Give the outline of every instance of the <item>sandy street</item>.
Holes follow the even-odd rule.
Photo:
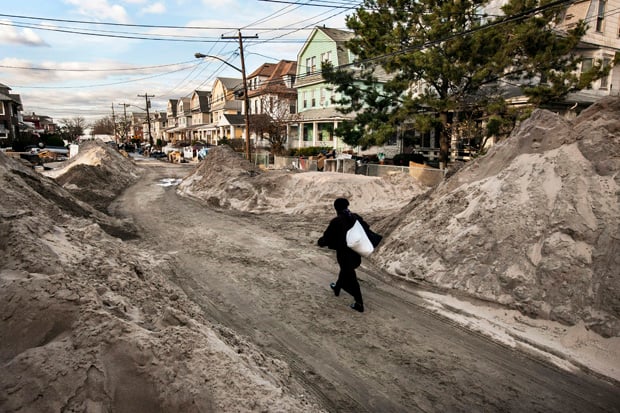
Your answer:
[[[0,355],[0,410],[4,413],[44,412],[187,413],[218,412],[320,413],[332,412],[620,412],[620,279],[618,253],[620,175],[618,121],[620,99],[602,100],[571,122],[540,109],[485,155],[449,172],[436,187],[425,187],[409,174],[378,176],[287,169],[261,170],[225,145],[212,147],[203,162],[182,164],[126,157],[102,142],[85,143],[76,157],[41,173],[0,152]],[[353,299],[345,293],[336,298],[329,287],[338,270],[334,252],[315,245],[334,213],[333,199],[344,196],[384,240],[358,270],[366,310],[362,315],[348,308]]]
[[[203,317],[235,332],[227,343],[242,353],[239,336],[256,346],[265,354],[288,365],[291,372],[288,388],[294,393],[304,393],[329,412],[471,412],[475,411],[512,412],[620,412],[620,391],[608,382],[580,373],[571,373],[464,328],[428,310],[412,285],[398,282],[365,259],[358,272],[367,310],[361,315],[347,307],[352,300],[345,292],[335,298],[328,285],[336,278],[337,266],[333,252],[315,245],[332,214],[327,204],[325,216],[243,213],[217,208],[177,193],[175,186],[163,184],[173,178],[185,178],[192,170],[192,166],[149,161],[140,180],[124,192],[109,209],[115,214],[133,220],[139,231],[139,238],[126,242],[152,254],[153,263],[161,262],[174,269],[169,276],[204,313]]]

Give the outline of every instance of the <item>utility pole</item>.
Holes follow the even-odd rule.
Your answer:
[[[114,104],[113,101],[111,105],[112,111],[113,130],[114,140],[118,148],[118,141],[116,124],[115,119]]]
[[[127,125],[128,127],[127,121],[127,117],[126,108],[131,104],[123,103],[118,104],[123,106],[124,114],[123,136],[124,143],[127,143],[127,134],[128,136],[127,129]]]
[[[136,95],[139,97],[143,97],[145,98],[146,108],[147,119],[149,138],[149,143],[151,146],[151,151],[153,147],[153,140],[151,132],[151,126],[149,110],[150,106],[150,102],[149,97],[154,97],[154,95],[148,95],[145,91],[145,95]]]
[[[249,118],[249,111],[250,107],[249,102],[248,90],[246,74],[244,57],[243,44],[243,39],[250,38],[258,38],[258,35],[250,36],[242,36],[240,28],[237,37],[229,37],[221,36],[222,39],[238,39],[240,52],[242,80],[243,80],[244,99],[245,111],[245,128],[246,158],[251,162],[250,143],[250,133],[249,129],[250,125]]]

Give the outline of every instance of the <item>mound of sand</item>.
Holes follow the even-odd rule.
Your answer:
[[[398,214],[383,221],[377,228],[389,234],[375,256],[376,262],[395,275],[469,293],[478,297],[508,305],[534,317],[548,318],[570,325],[581,322],[604,336],[620,336],[620,201],[620,99],[610,97],[592,106],[571,123],[548,111],[538,110],[505,141],[493,147],[487,155],[468,164],[426,196],[415,199]]]
[[[415,180],[407,175],[399,175],[387,178],[329,172],[260,171],[227,146],[220,146],[211,149],[202,164],[178,186],[178,192],[200,199],[213,206],[255,213],[264,212],[309,215],[333,214],[332,203],[337,197],[347,197],[350,201],[352,210],[364,214],[382,214],[399,209],[415,196],[423,193],[426,189],[417,184]]]
[[[54,178],[57,182],[79,199],[89,203],[98,209],[105,212],[110,203],[126,188],[139,178],[139,170],[132,160],[125,157],[105,143],[96,140],[86,142],[80,145],[79,153],[61,168],[44,173],[48,176]]]
[[[319,411],[302,392],[291,395],[289,370],[285,363],[265,356],[252,345],[229,330],[213,325],[202,317],[202,311],[166,278],[173,270],[168,257],[141,250],[106,233],[98,221],[112,228],[115,221],[78,200],[51,179],[40,175],[0,153],[0,184],[3,189],[0,205],[0,345],[0,412],[49,412],[72,411],[105,412],[174,412],[251,411],[310,412]]]

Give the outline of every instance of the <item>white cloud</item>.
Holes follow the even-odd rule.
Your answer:
[[[77,12],[82,15],[100,20],[111,20],[120,23],[129,23],[129,19],[126,10],[120,5],[116,4],[110,5],[107,0],[65,0],[66,3],[77,7]]]
[[[235,0],[202,0],[202,3],[208,8],[217,10],[218,9],[222,9],[225,7],[229,7],[235,4]]]
[[[25,28],[20,31],[13,25],[11,21],[5,20],[0,20],[0,43],[6,43],[31,46],[50,46],[33,31],[29,28]]]
[[[160,2],[158,2],[150,5],[141,9],[141,13],[144,14],[162,14],[166,12],[166,8],[164,3]]]

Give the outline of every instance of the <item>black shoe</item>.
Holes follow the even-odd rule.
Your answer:
[[[336,283],[332,283],[331,282],[330,287],[333,291],[336,297],[338,297],[340,293],[340,288],[338,288],[336,287]]]
[[[364,308],[363,304],[360,304],[356,302],[350,305],[350,308],[359,312],[364,312]]]

